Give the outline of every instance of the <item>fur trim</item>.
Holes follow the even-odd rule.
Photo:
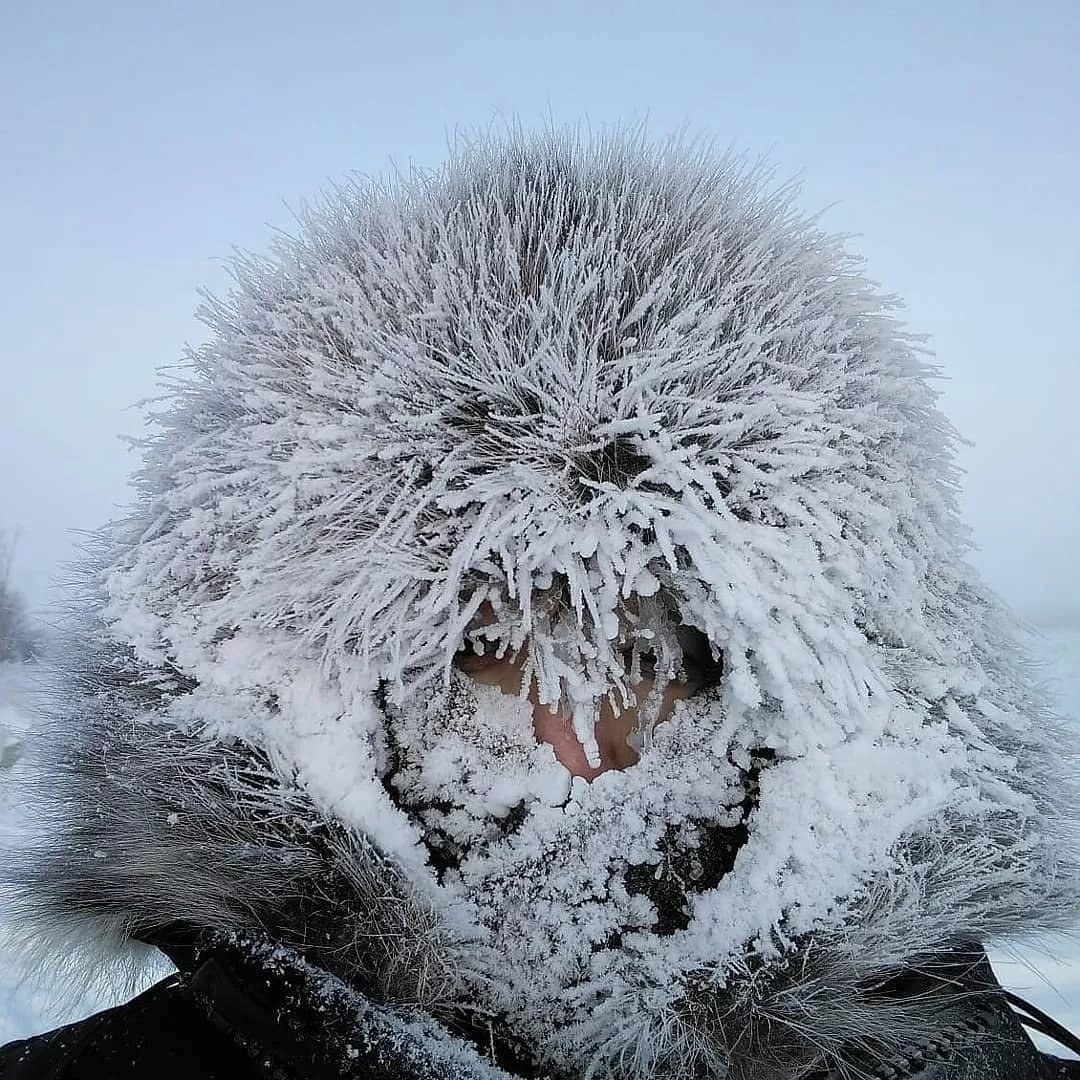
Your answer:
[[[1072,751],[1025,665],[1016,627],[963,560],[968,540],[956,517],[952,430],[936,410],[923,346],[899,327],[842,248],[738,162],[674,142],[655,149],[630,134],[594,139],[510,134],[504,142],[461,145],[445,169],[383,190],[363,182],[336,192],[268,262],[238,261],[235,294],[203,311],[214,334],[159,417],[161,434],[147,446],[141,505],[103,541],[92,603],[46,746],[65,745],[47,796],[62,818],[31,870],[25,910],[51,933],[152,935],[173,924],[277,938],[381,1003],[420,1007],[460,1024],[466,1000],[497,1013],[502,1030],[559,1075],[777,1077],[844,1056],[851,1042],[887,1048],[938,1020],[917,1003],[891,1003],[876,991],[895,972],[952,945],[1063,926],[1077,904]],[[527,674],[545,701],[565,703],[587,748],[598,698],[632,693],[622,647],[654,652],[661,680],[681,670],[680,625],[698,629],[724,667],[722,685],[656,732],[637,768],[555,798],[510,702],[500,731],[476,723],[483,701],[456,712],[451,661],[489,602],[497,619],[482,630],[502,649],[528,648]],[[662,864],[668,836],[695,836],[737,820],[744,839],[730,870],[687,899],[682,923],[661,935],[655,901],[624,886],[629,869]],[[440,878],[430,859],[432,806],[463,847],[461,863]],[[416,757],[407,786],[396,768],[394,738]],[[487,826],[518,807],[524,824],[511,836]],[[512,758],[518,771],[508,796],[497,774]],[[527,902],[507,902],[511,865]]]

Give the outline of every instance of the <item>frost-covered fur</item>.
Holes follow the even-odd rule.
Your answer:
[[[1063,925],[1077,902],[1072,753],[1024,661],[1015,626],[965,563],[950,428],[935,408],[925,350],[899,327],[843,249],[740,163],[677,142],[654,148],[633,135],[509,137],[458,147],[446,168],[381,189],[365,182],[334,192],[268,262],[239,261],[234,295],[205,309],[213,337],[172,392],[147,451],[140,506],[108,534],[50,732],[65,747],[49,775],[49,802],[60,792],[61,820],[33,868],[27,912],[52,935],[151,936],[165,926],[268,933],[380,1001],[489,1030],[559,1075],[788,1077],[818,1059],[842,1061],[852,1046],[888,1047],[937,1019],[875,993],[890,975],[960,941],[999,939]],[[575,784],[532,735],[527,704],[470,686],[450,663],[467,638],[522,654],[541,701],[561,706],[588,751],[600,698],[627,699],[647,650],[662,682],[684,673],[681,626],[695,627],[723,665],[723,678],[655,730],[643,722],[636,768]]]

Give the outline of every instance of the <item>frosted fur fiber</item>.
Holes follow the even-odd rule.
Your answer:
[[[37,914],[50,933],[138,932],[174,919],[241,932],[262,928],[311,955],[319,950],[290,919],[313,906],[332,925],[330,970],[377,1000],[451,1016],[477,1001],[557,1076],[774,1078],[843,1057],[852,1041],[885,1048],[934,1020],[873,998],[874,983],[948,945],[1062,926],[1076,907],[1071,750],[1025,664],[1016,627],[966,564],[967,535],[957,520],[953,433],[936,408],[929,359],[842,247],[744,163],[677,142],[654,146],[637,136],[511,135],[458,146],[446,167],[380,187],[365,181],[334,191],[267,260],[238,260],[233,294],[203,310],[213,335],[167,398],[145,458],[139,507],[105,536],[82,653],[67,677],[67,819],[37,873]],[[626,699],[646,649],[665,680],[682,672],[679,626],[696,627],[724,666],[721,684],[679,706],[670,723],[640,733],[638,767],[573,786],[546,748],[533,744],[525,704],[470,688],[451,663],[470,635],[524,655],[542,701],[561,704],[587,750],[600,698]],[[658,905],[623,873],[681,858],[710,831],[744,829],[727,872],[695,889],[662,933]],[[76,869],[62,885],[46,872],[56,858]],[[455,855],[436,867],[435,831]]]

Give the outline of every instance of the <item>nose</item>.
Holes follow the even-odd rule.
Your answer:
[[[533,705],[533,723],[536,740],[551,745],[558,761],[573,775],[591,781],[605,771],[625,769],[637,763],[638,755],[627,741],[638,719],[638,707],[632,706],[616,712],[607,699],[600,701],[594,731],[600,757],[599,766],[593,766],[588,761],[583,747],[574,732],[572,718],[568,710],[554,710],[537,701],[535,684],[530,693],[530,700]]]
[[[639,712],[654,684],[652,679],[644,678],[633,687],[635,702],[624,709],[615,709],[607,697],[600,701],[594,732],[600,755],[600,765],[590,765],[580,742],[574,732],[571,718],[567,710],[551,710],[537,700],[535,683],[530,690],[529,699],[533,706],[533,724],[537,740],[551,745],[557,759],[573,775],[591,781],[604,772],[629,768],[638,762],[638,753],[629,745],[628,740],[638,721]],[[670,680],[665,684],[656,723],[661,723],[669,718],[677,702],[692,696],[692,687],[685,682]]]

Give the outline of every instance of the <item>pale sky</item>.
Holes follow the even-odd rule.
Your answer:
[[[16,580],[36,605],[45,602],[80,529],[93,529],[127,501],[126,477],[138,460],[117,438],[142,431],[136,402],[154,392],[157,367],[178,361],[184,343],[201,341],[197,289],[225,286],[223,258],[235,247],[264,250],[275,229],[292,229],[291,209],[347,174],[439,163],[453,134],[517,117],[525,124],[645,120],[658,136],[681,126],[773,161],[780,177],[801,176],[802,202],[867,257],[869,276],[906,300],[911,329],[929,334],[947,375],[943,406],[968,440],[964,505],[981,550],[973,557],[993,585],[1024,615],[1080,618],[1080,454],[1076,440],[1080,377],[1080,5],[1073,0],[904,2],[612,3],[365,3],[191,2],[180,4],[53,1],[0,12],[0,202],[4,222],[0,288],[0,530],[20,529]]]

